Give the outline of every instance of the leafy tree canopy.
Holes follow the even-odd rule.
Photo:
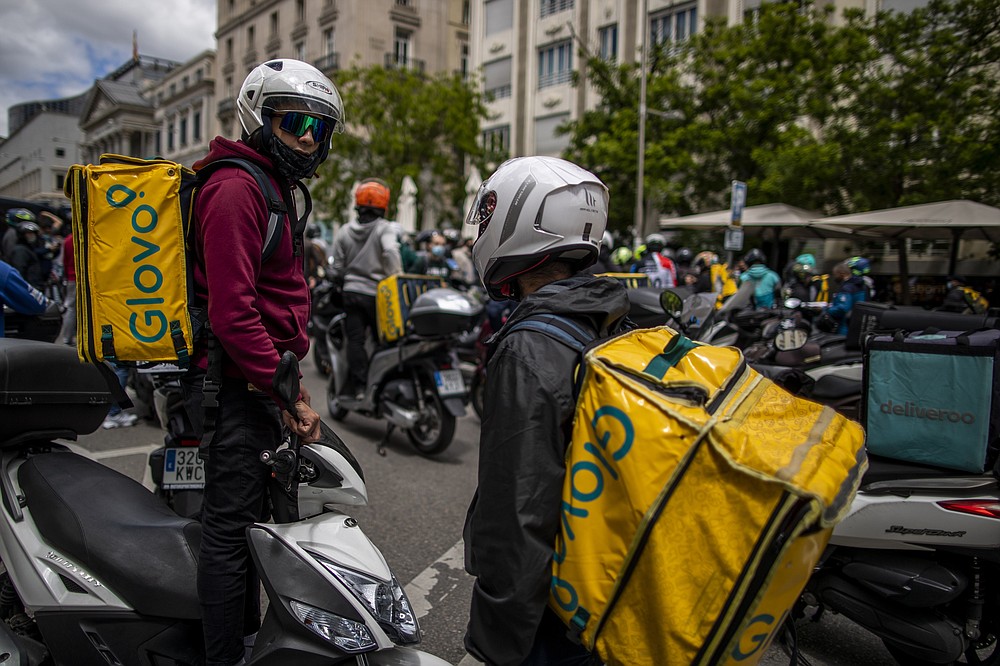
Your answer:
[[[488,113],[476,86],[457,75],[438,74],[432,78],[408,69],[388,69],[378,66],[363,68],[355,66],[339,73],[335,80],[343,99],[348,129],[344,134],[334,136],[330,156],[319,171],[319,181],[312,191],[317,202],[337,220],[348,206],[353,183],[368,177],[378,177],[388,183],[393,194],[388,217],[394,217],[403,178],[409,175],[416,183],[419,191],[418,200],[421,207],[433,206],[439,223],[460,224],[465,191],[466,159],[481,168],[487,159],[479,142],[480,124]]]
[[[802,11],[798,3],[764,3],[754,19],[728,27],[723,20],[709,20],[702,31],[680,46],[668,43],[651,50],[648,67],[645,190],[655,209],[675,216],[727,207],[732,179],[748,182],[748,205],[779,202],[832,214],[877,209],[955,198],[968,198],[991,204],[1000,202],[996,184],[1000,175],[1000,17],[995,0],[933,0],[925,7],[906,14],[887,12],[868,18],[855,9],[834,20],[831,8]],[[612,190],[611,225],[620,231],[632,227],[638,143],[639,64],[620,65],[588,57],[586,78],[604,100],[599,107],[562,126],[571,138],[565,156],[596,171]]]

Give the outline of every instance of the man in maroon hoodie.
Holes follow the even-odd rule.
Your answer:
[[[312,176],[327,156],[332,133],[343,130],[342,101],[332,82],[314,67],[296,60],[276,59],[259,65],[248,74],[236,101],[243,132],[240,142],[216,136],[206,157],[195,165],[196,171],[221,158],[241,158],[260,165],[288,206],[277,248],[265,261],[262,257],[270,212],[260,188],[249,171],[230,165],[217,167],[201,186],[196,199],[196,291],[207,300],[207,318],[217,345],[212,369],[221,368],[214,433],[208,443],[198,579],[208,666],[242,664],[260,623],[259,584],[245,538],[245,528],[266,515],[270,468],[259,461],[261,451],[279,446],[282,421],[306,441],[318,439],[320,420],[304,387],[296,406],[297,418],[281,410],[272,388],[272,377],[284,350],[303,358],[309,349],[306,327],[310,307],[309,292],[303,273],[302,234],[306,221],[297,217],[292,190],[294,183]],[[193,372],[184,379],[189,408],[200,430],[201,376]],[[203,372],[209,365],[206,341],[196,345],[195,363]]]

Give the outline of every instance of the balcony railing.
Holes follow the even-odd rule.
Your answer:
[[[232,97],[225,99],[221,100],[218,104],[218,113],[219,117],[231,115],[234,111],[235,107],[235,101]]]
[[[385,53],[385,68],[390,69],[409,69],[422,74],[425,70],[425,61],[413,58],[401,58],[392,53]]]
[[[543,18],[550,15],[573,8],[574,6],[574,0],[541,0],[540,7],[540,17]]]
[[[321,57],[314,61],[314,66],[324,73],[336,71],[339,69],[339,53],[331,53]]]
[[[569,82],[572,80],[572,70],[566,70],[553,72],[542,75],[539,78],[538,87],[539,89]]]

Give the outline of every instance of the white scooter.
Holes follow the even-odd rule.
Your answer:
[[[808,584],[803,598],[804,606],[837,612],[878,636],[895,659],[904,666],[955,663],[963,654],[968,664],[1000,664],[1000,494],[997,481],[991,474],[975,475],[870,456],[870,468],[846,518],[835,528],[827,553]]]
[[[204,663],[200,612],[195,584],[201,525],[178,515],[136,482],[55,440],[74,439],[99,427],[111,401],[107,382],[95,366],[81,364],[70,347],[30,341],[0,339],[0,554],[5,570],[0,578],[0,661],[13,664],[83,666],[192,666]],[[447,662],[409,647],[421,640],[418,625],[406,596],[382,556],[351,517],[333,510],[332,504],[363,505],[368,501],[361,468],[343,442],[328,427],[321,442],[299,445],[294,442],[261,458],[290,489],[296,485],[299,519],[283,524],[254,524],[246,536],[270,602],[248,663],[286,665],[364,664],[445,666]],[[298,364],[289,353],[276,373],[275,390],[289,404],[298,394]]]

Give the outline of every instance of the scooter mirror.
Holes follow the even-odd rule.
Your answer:
[[[789,309],[798,309],[802,305],[802,301],[797,298],[787,298],[784,302],[785,307]]]
[[[665,313],[678,320],[683,309],[683,301],[678,294],[670,290],[665,290],[660,293],[659,300],[660,304]]]
[[[299,367],[298,360],[294,353],[285,350],[274,373],[272,383],[273,390],[281,402],[284,410],[292,414],[296,413],[294,406],[300,394]]]

